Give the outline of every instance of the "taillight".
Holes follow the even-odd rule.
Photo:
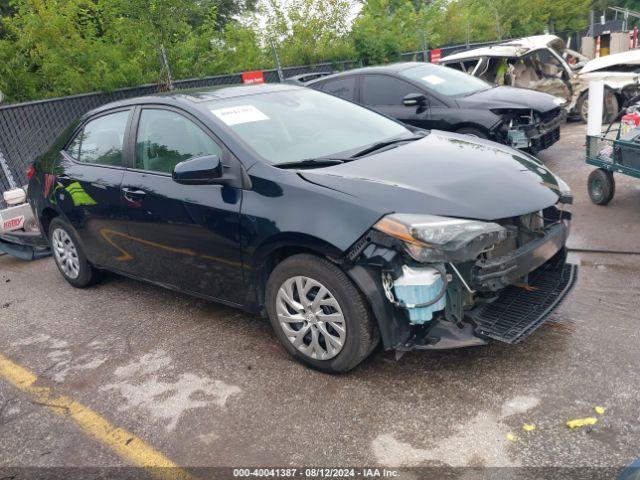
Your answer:
[[[32,179],[36,172],[34,166],[31,166],[27,168],[26,173],[26,177],[29,181]]]

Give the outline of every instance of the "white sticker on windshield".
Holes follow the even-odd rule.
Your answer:
[[[242,105],[238,106],[211,110],[212,113],[226,124],[230,126],[258,121],[269,120],[269,117],[253,105]]]
[[[446,81],[445,80],[437,75],[432,74],[421,78],[423,80],[428,83],[433,85],[437,85],[442,83]]]

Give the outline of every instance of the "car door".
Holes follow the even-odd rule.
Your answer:
[[[136,275],[145,279],[182,290],[233,303],[241,303],[243,287],[241,252],[239,240],[239,219],[242,190],[228,184],[184,185],[176,183],[171,177],[175,165],[191,158],[207,155],[217,155],[226,169],[238,160],[199,122],[185,112],[170,107],[144,106],[136,111],[131,140],[135,154],[129,169],[125,173],[122,185],[123,207],[127,220],[127,236],[118,239]]]
[[[101,267],[116,268],[120,265],[118,250],[111,245],[106,232],[123,229],[123,215],[120,189],[123,178],[126,154],[124,144],[132,112],[131,107],[102,113],[86,121],[60,155],[60,160],[55,169],[55,183],[54,190],[55,200],[61,212],[74,227],[83,246],[84,252],[92,263]]]
[[[429,128],[428,115],[429,106],[405,106],[402,101],[406,95],[414,93],[425,94],[421,89],[405,81],[389,75],[375,74],[368,74],[360,77],[360,103],[382,113],[397,119],[403,122],[422,128]]]

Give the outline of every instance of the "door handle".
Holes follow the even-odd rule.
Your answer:
[[[131,188],[124,187],[126,188],[121,189],[124,190],[122,191],[133,196],[142,196],[146,195],[146,192],[143,190]]]
[[[122,187],[123,195],[127,200],[128,200],[133,202],[141,200],[146,194],[147,193],[143,190],[132,188],[124,187],[123,189]]]

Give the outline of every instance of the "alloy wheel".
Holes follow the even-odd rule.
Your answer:
[[[68,233],[64,230],[60,228],[56,228],[53,232],[52,237],[52,244],[54,256],[59,267],[66,276],[72,279],[78,278],[80,271],[80,264],[76,247]]]
[[[328,360],[338,355],[344,346],[346,338],[346,323],[341,307],[332,293],[322,284],[316,280],[303,276],[296,276],[288,279],[282,284],[277,293],[276,302],[276,309],[279,325],[288,339],[298,351],[311,358],[319,360]]]

